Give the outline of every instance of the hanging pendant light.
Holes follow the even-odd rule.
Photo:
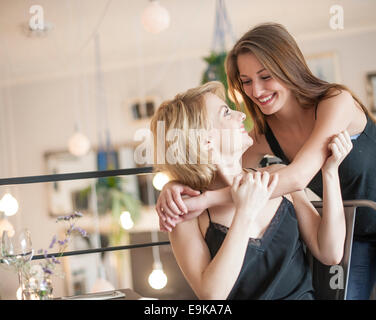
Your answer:
[[[6,216],[12,216],[17,213],[19,206],[17,200],[8,192],[7,192],[0,201],[0,211],[3,211]]]
[[[168,28],[170,24],[170,19],[169,12],[165,8],[160,5],[158,0],[151,0],[149,4],[145,9],[142,15],[141,21],[146,31],[156,34]]]
[[[123,211],[120,216],[120,222],[123,229],[127,230],[131,229],[134,225],[134,223],[131,217],[130,212],[126,211]]]
[[[159,249],[156,245],[152,247],[153,259],[153,269],[148,278],[148,282],[150,286],[154,289],[159,290],[163,289],[167,284],[168,280],[167,275],[164,273],[162,263],[160,257]],[[159,241],[158,238],[158,232],[156,231],[152,231],[151,234],[152,242],[155,243]]]
[[[153,289],[160,290],[164,288],[166,286],[167,282],[167,277],[163,270],[162,265],[160,262],[155,262],[153,265],[153,270],[149,276],[148,279],[149,284]]]
[[[162,172],[158,172],[154,177],[152,183],[155,188],[156,189],[160,191],[162,190],[165,184],[169,182],[170,178],[164,173]]]
[[[68,149],[70,153],[78,157],[83,156],[90,150],[90,142],[88,138],[82,133],[77,130],[75,132],[69,140],[68,143]]]

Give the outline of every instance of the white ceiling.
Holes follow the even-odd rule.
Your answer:
[[[207,54],[210,50],[213,36],[215,9],[215,0],[160,0],[160,3],[170,12],[171,22],[169,29],[157,35],[150,34],[143,30],[140,20],[143,9],[148,5],[148,0],[0,0],[0,85],[23,83],[56,76],[62,76],[90,70],[94,71],[94,46],[93,35],[95,30],[99,31],[102,65],[105,70],[166,60]],[[376,0],[265,0],[261,1],[251,0],[227,0],[226,5],[234,32],[237,38],[251,27],[261,22],[272,21],[283,23],[296,37],[319,34],[329,34],[335,32],[329,28],[329,8],[334,4],[340,4],[344,9],[345,29],[336,34],[376,27]],[[46,36],[27,36],[26,25],[33,14],[29,13],[30,6],[37,3],[43,7],[45,22],[51,23],[53,27]]]

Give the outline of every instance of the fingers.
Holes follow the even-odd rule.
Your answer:
[[[270,183],[268,187],[268,191],[270,194],[271,195],[276,187],[278,183],[279,179],[279,177],[278,173],[276,173],[271,176]]]
[[[261,182],[264,188],[267,188],[268,186],[269,181],[270,177],[270,174],[266,171],[265,171],[262,173]]]
[[[168,207],[166,211],[172,212],[174,217],[184,213],[178,208],[178,207],[176,203],[176,199],[180,199],[181,204],[183,202],[181,198],[180,192],[172,192],[171,190],[167,190],[166,193],[166,202]],[[185,207],[184,202],[182,205]]]
[[[162,202],[161,207],[161,211],[164,216],[164,217],[169,218],[174,218],[180,215],[178,214],[177,214],[173,211],[172,211],[170,207],[170,203],[174,201],[171,200],[166,200]]]
[[[199,196],[201,194],[200,191],[195,190],[187,186],[185,186],[181,189],[183,190],[172,191],[172,196],[177,206],[180,211],[180,214],[184,214],[188,213],[188,209],[181,196],[183,195],[187,195],[191,197]]]
[[[238,188],[239,188],[240,182],[242,178],[242,177],[241,173],[240,175],[238,175],[234,178],[232,186],[233,191],[237,192]]]
[[[171,232],[176,225],[184,220],[182,217],[178,217],[177,219],[171,219],[170,217],[166,217],[166,220],[164,220],[159,217],[159,226],[161,231],[167,232]]]
[[[184,186],[182,190],[181,194],[192,196],[196,196],[200,195],[200,191],[195,190],[187,186]]]
[[[261,172],[258,171],[254,173],[254,181],[257,185],[261,185]]]
[[[332,152],[336,157],[337,158],[341,159],[345,157],[351,150],[353,145],[352,144],[351,138],[346,129],[344,132],[342,132],[335,137],[334,138],[329,146]]]

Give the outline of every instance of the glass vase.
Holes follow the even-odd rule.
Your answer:
[[[48,274],[41,279],[37,280],[35,278],[31,278],[26,281],[24,280],[22,295],[23,300],[52,300],[53,298],[53,289],[51,277]]]

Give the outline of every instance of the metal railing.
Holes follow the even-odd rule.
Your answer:
[[[75,173],[57,174],[33,176],[17,177],[0,179],[0,185],[12,185],[36,183],[55,182],[57,181],[72,180],[94,178],[100,178],[116,176],[138,175],[143,174],[149,174],[153,172],[153,167],[142,167],[140,168],[135,168],[111,170],[92,171]],[[56,256],[60,257],[86,254],[99,253],[109,251],[126,250],[138,248],[165,245],[169,245],[170,241],[159,241],[161,242],[156,242],[109,247],[70,251],[59,253],[55,253],[36,255],[31,258],[34,260],[49,258]],[[0,264],[4,261],[0,260]]]

